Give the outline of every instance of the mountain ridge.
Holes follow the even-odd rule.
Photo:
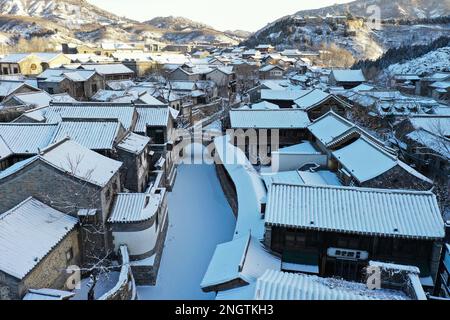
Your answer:
[[[427,24],[423,20],[430,15],[430,19],[450,15],[450,1],[445,2],[434,0],[358,0],[345,4],[335,5],[319,9],[301,11],[275,20],[256,32],[242,44],[252,47],[264,43],[275,45],[281,48],[296,48],[304,50],[314,49],[319,50],[323,45],[334,43],[353,54],[358,59],[377,59],[388,49],[397,46],[428,43],[440,37],[450,33],[450,24],[439,25],[431,23]],[[381,17],[388,18],[379,27],[375,28],[369,23],[367,17],[358,17],[366,15],[368,6],[376,4],[380,6]],[[392,19],[413,21],[410,24],[397,24]],[[430,11],[429,6],[435,3],[441,4]],[[400,9],[402,15],[397,14]],[[413,10],[414,14],[407,14]]]
[[[143,23],[124,17],[119,16],[92,4],[85,0],[0,0],[0,42],[14,44],[19,38],[43,37],[51,43],[68,42],[86,42],[90,43],[106,41],[159,41],[179,44],[201,42],[224,42],[234,46],[244,39],[240,35],[218,31],[204,24],[180,17],[173,17],[173,25],[168,23],[156,26],[151,23]],[[184,22],[188,27],[182,26]],[[154,22],[156,18],[149,20]]]
[[[342,15],[348,13],[348,12],[355,16],[368,17],[372,17],[374,12],[371,6],[378,6],[381,19],[415,19],[434,18],[440,16],[446,16],[450,15],[450,1],[434,0],[358,0],[343,4],[337,4],[319,9],[305,10],[298,11],[295,15],[299,16],[314,15],[320,15],[324,16],[328,14]]]

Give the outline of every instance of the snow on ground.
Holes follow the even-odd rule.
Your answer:
[[[95,298],[99,298],[110,290],[115,286],[119,279],[120,273],[115,271],[107,274],[100,274],[99,278],[95,287]],[[88,300],[88,294],[90,286],[90,278],[85,278],[81,281],[80,288],[75,290],[75,295],[71,300]]]
[[[410,74],[425,75],[440,71],[446,71],[450,70],[450,47],[444,47],[428,53],[418,58],[408,61],[404,63],[400,63],[394,64],[388,67],[387,72],[389,75],[404,74]]]
[[[160,300],[164,299],[179,300],[185,299],[192,300],[200,300],[215,299],[215,294],[201,291],[200,284],[211,259],[217,244],[229,241],[233,238],[233,234],[235,227],[235,218],[224,195],[217,177],[214,165],[181,165],[178,169],[178,174],[173,192],[169,196],[169,227],[156,287],[138,287],[138,295],[141,300]]]

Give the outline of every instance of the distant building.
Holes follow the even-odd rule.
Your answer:
[[[17,53],[6,55],[4,58],[0,59],[0,74],[5,75],[12,75],[16,74],[29,75],[37,75],[41,73],[45,70],[49,68],[53,68],[62,66],[62,65],[70,63],[70,59],[64,55],[60,53]]]
[[[260,69],[259,70],[260,79],[262,80],[275,79],[282,79],[285,71],[283,68],[277,65],[270,65],[270,64],[265,66]]]
[[[79,68],[86,70],[92,70],[96,71],[99,75],[103,76],[105,81],[125,80],[129,80],[135,77],[135,72],[121,63],[107,63],[103,64],[84,64]]]
[[[51,94],[56,94],[67,93],[77,100],[82,101],[88,100],[97,93],[97,91],[105,88],[105,77],[92,70],[85,70],[58,68],[60,69],[48,69],[37,76],[38,84],[39,88]]]
[[[309,117],[311,121],[313,121],[331,111],[332,111],[341,116],[345,117],[350,109],[351,109],[351,105],[346,102],[338,97],[332,94],[327,93],[317,89],[315,89],[304,95],[294,101],[296,107],[307,112]]]
[[[280,147],[290,146],[305,138],[307,133],[306,129],[310,122],[306,113],[302,110],[290,109],[258,109],[252,110],[238,109],[230,111],[230,127],[235,130],[235,139],[234,144],[242,148],[246,155],[254,161],[260,157],[264,158],[272,152],[272,136],[278,135],[276,138]]]
[[[361,70],[332,70],[329,77],[329,83],[334,86],[341,86],[346,89],[350,89],[355,87],[367,81],[364,75]]]
[[[269,44],[261,44],[256,47],[255,46],[255,50],[257,50],[262,53],[270,53],[274,51],[275,49],[276,48]]]

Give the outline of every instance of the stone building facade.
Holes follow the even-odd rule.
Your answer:
[[[81,249],[78,229],[73,229],[43,260],[22,279],[18,279],[1,271],[0,272],[0,300],[21,299],[26,293],[30,289],[50,288],[64,290],[68,289],[65,283],[71,274],[64,271],[70,266],[79,266],[81,263]]]

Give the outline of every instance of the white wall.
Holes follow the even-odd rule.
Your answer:
[[[133,232],[113,232],[115,251],[117,252],[122,244],[128,246],[129,254],[132,256],[142,255],[154,249],[156,245],[158,235],[155,229],[155,224],[149,229],[143,231]]]

